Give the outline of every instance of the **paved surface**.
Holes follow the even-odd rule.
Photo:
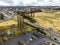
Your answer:
[[[27,32],[27,33],[22,35],[9,40],[5,42],[4,41],[4,45],[19,45],[18,41],[22,43],[24,45],[44,45],[46,44],[42,42],[45,41],[46,42],[47,41],[51,43],[56,43],[54,44],[60,45],[58,43],[53,41],[47,37],[43,35],[39,32],[35,31],[29,31],[31,32]],[[33,33],[36,33],[39,37],[33,35]],[[31,41],[31,37],[35,37],[32,39]]]
[[[59,38],[60,38],[60,34],[59,34],[55,32],[51,31],[51,34]]]

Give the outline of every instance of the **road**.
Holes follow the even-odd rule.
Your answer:
[[[60,38],[60,34],[57,33],[53,31],[51,31],[51,33],[52,35],[57,37]]]

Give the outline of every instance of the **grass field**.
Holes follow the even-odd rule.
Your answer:
[[[42,26],[46,28],[50,27],[54,29],[54,31],[58,32],[59,34],[60,32],[60,12],[52,13],[47,13],[41,12],[39,13],[35,13],[35,15],[34,19],[37,21],[36,24]]]

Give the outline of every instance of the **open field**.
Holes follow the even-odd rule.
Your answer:
[[[35,13],[35,17],[34,17],[37,22],[36,24],[42,26],[46,28],[50,27],[54,29],[54,31],[58,32],[59,34],[60,32],[60,12],[52,13],[45,13],[41,12],[39,13]]]
[[[17,21],[13,20],[7,20],[9,21],[2,22],[0,23],[0,27],[3,26],[7,26],[15,24],[17,24]]]
[[[38,13],[35,13],[35,16],[34,18],[37,22],[36,23],[38,25],[45,27],[45,28],[48,28],[49,27],[53,28],[55,32],[55,31],[60,33],[60,12],[56,12],[56,13],[44,13],[44,12],[38,12]],[[0,27],[4,27],[5,29],[7,27],[9,28],[9,26],[11,26],[11,25],[17,25],[17,21],[16,20],[9,20],[9,21],[5,21],[5,22],[0,23]],[[28,27],[28,26],[27,26]],[[29,29],[29,28],[28,29]]]

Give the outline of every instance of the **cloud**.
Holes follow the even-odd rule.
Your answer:
[[[60,0],[0,0],[0,6],[60,6]]]
[[[9,4],[4,2],[5,1],[0,1],[0,5],[3,6],[1,5],[6,6],[4,5],[9,6]]]

